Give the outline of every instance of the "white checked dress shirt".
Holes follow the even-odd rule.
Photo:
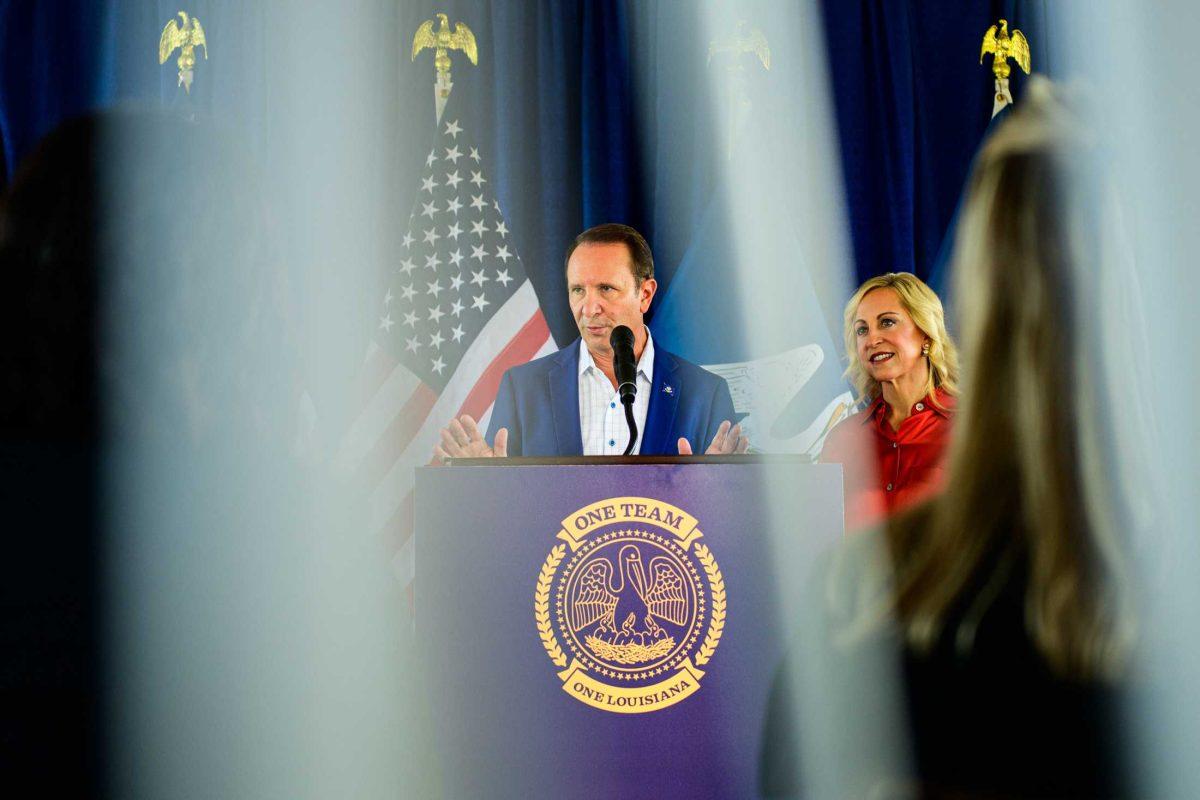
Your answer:
[[[584,455],[623,455],[628,442],[629,434],[624,409],[610,381],[596,365],[585,344],[581,340],[580,348],[578,383],[580,427]],[[653,371],[654,349],[652,338],[647,327],[647,341],[638,363],[636,379],[637,392],[633,404],[633,413],[638,431],[638,441],[630,454],[639,454],[646,422]]]

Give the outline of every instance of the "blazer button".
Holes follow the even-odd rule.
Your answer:
[[[918,402],[914,407],[916,411],[923,411],[925,407],[923,403],[924,402]]]
[[[889,483],[886,488],[886,492],[887,490],[889,492],[893,490],[893,484]]]

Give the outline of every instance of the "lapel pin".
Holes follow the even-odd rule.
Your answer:
[[[669,385],[664,385],[662,391],[666,394],[673,395],[674,391],[673,387]]]

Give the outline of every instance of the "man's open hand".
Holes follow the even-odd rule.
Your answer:
[[[501,428],[497,431],[493,446],[489,446],[472,416],[465,414],[457,419],[452,419],[448,426],[440,430],[441,440],[434,448],[435,459],[441,461],[452,458],[507,457],[507,428]]]
[[[740,424],[733,425],[727,420],[721,423],[716,434],[704,454],[709,455],[743,454],[747,452],[749,445],[748,437],[742,435]],[[687,439],[681,437],[677,443],[679,455],[692,455],[692,449]]]

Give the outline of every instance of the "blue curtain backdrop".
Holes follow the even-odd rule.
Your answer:
[[[392,141],[380,140],[380,180],[390,187],[387,212],[405,216],[419,185],[420,148],[433,123],[432,63],[428,53],[411,64],[408,53],[416,27],[438,11],[471,25],[480,44],[478,68],[455,56],[455,91],[475,106],[502,205],[557,342],[573,339],[560,260],[565,246],[579,230],[602,221],[623,220],[646,232],[655,252],[664,294],[703,228],[718,176],[721,138],[705,116],[706,47],[695,7],[674,3],[614,2],[380,2],[352,4],[381,20],[376,40],[354,50],[353,57],[377,61],[379,102],[393,109]],[[1034,70],[1055,74],[1045,0],[829,0],[820,4],[857,280],[888,270],[907,269],[927,278],[934,272],[969,166],[989,121],[992,98],[991,69],[978,63],[981,36],[1001,15],[1026,33],[1033,47]],[[39,138],[69,116],[127,101],[179,107],[238,132],[270,169],[273,138],[290,135],[271,127],[278,110],[302,108],[312,99],[288,81],[303,50],[273,35],[293,3],[232,4],[197,0],[186,10],[203,20],[210,44],[208,61],[201,58],[191,96],[178,89],[173,59],[159,67],[156,50],[161,27],[180,9],[177,4],[128,0],[10,0],[0,3],[0,128],[5,182]],[[772,104],[772,86],[788,80],[790,42],[772,24],[776,3],[729,5],[729,19],[745,18],[769,32],[776,65],[755,89],[760,107]],[[843,296],[813,268],[814,290],[834,342]],[[772,115],[799,119],[804,109],[771,107]],[[1013,70],[1013,91],[1019,103],[1024,75]]]

